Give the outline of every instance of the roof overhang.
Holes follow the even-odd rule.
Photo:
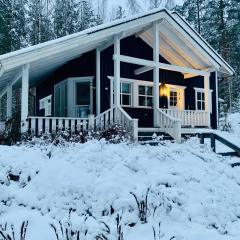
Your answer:
[[[121,34],[122,38],[136,34],[150,45],[152,45],[152,41],[151,24],[156,21],[162,21],[159,28],[160,40],[160,53],[171,63],[176,65],[190,67],[198,69],[207,69],[211,68],[221,72],[227,75],[232,75],[234,71],[206,42],[201,36],[197,33],[176,13],[171,13],[165,10],[152,11],[146,14],[139,15],[105,24],[74,34],[54,40],[26,48],[0,56],[0,90],[4,88],[18,72],[22,65],[26,64],[30,64],[30,84],[34,85],[41,79],[52,73],[62,65],[69,61],[82,55],[82,54],[95,49],[109,42],[114,35]]]

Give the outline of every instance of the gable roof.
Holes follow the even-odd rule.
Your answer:
[[[22,65],[28,63],[31,65],[30,72],[31,83],[33,84],[40,79],[46,76],[68,61],[80,56],[84,53],[95,49],[105,44],[111,40],[114,35],[123,33],[124,37],[136,34],[150,45],[152,45],[151,30],[151,22],[163,20],[159,30],[160,34],[160,54],[172,64],[182,66],[186,66],[198,69],[213,68],[227,75],[231,75],[235,72],[220,55],[193,29],[190,26],[186,21],[175,12],[170,12],[165,9],[161,10],[156,10],[134,16],[130,18],[126,18],[101,25],[67,36],[40,44],[9,53],[0,56],[0,89],[4,88],[18,73]]]

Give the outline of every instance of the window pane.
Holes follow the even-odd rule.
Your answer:
[[[197,110],[201,110],[201,102],[199,100],[197,103]]]
[[[121,86],[122,87],[121,92],[124,93],[130,93],[131,91],[131,85],[128,83],[122,83]]]
[[[205,110],[205,102],[203,100],[202,105],[202,110]]]
[[[147,106],[152,106],[153,105],[152,98],[153,97],[147,97]]]
[[[202,93],[202,100],[205,100],[205,95],[206,94]]]
[[[153,94],[153,92],[152,87],[148,86],[146,88],[146,94],[150,96],[154,95]]]
[[[197,92],[197,100],[201,100],[201,92]]]
[[[139,106],[145,106],[145,97],[141,96],[139,96]]]
[[[145,95],[145,86],[139,86],[139,94],[141,95]]]
[[[90,105],[90,83],[79,83],[75,84],[77,85],[77,92],[76,90],[77,96],[77,105]]]
[[[131,99],[130,95],[124,95],[123,93],[122,98],[122,105],[126,105],[127,106],[131,105]]]

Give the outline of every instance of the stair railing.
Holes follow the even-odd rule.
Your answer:
[[[120,124],[122,126],[129,132],[130,132],[131,136],[134,141],[138,139],[138,119],[132,119],[121,106],[115,106],[111,108],[102,113],[95,117],[95,129],[98,130],[105,130],[109,129],[112,125],[116,124]]]
[[[161,128],[172,137],[179,143],[181,142],[181,120],[173,117],[167,114],[160,109],[157,109],[157,114],[159,126]]]

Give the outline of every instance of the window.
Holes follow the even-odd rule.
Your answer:
[[[154,87],[150,86],[139,85],[138,90],[139,100],[138,98],[139,102],[139,106],[152,107],[153,105],[153,88]]]
[[[196,91],[196,110],[205,110],[205,95],[203,91],[198,91],[200,90]]]
[[[132,84],[130,83],[121,83],[121,105],[124,106],[131,106],[132,104]]]
[[[169,106],[172,107],[177,107],[178,99],[178,95],[176,90],[172,90],[170,91],[169,102]]]
[[[47,116],[51,116],[51,101],[52,103],[51,99],[52,95],[50,95],[44,98],[39,100],[39,108],[40,110],[44,110],[44,115]]]

